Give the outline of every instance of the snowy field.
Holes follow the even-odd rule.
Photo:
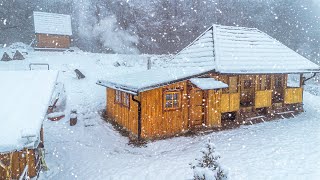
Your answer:
[[[107,55],[77,52],[68,53],[54,52],[31,52],[25,61],[0,62],[0,70],[29,70],[29,63],[50,63],[50,69],[60,70],[59,81],[65,84],[67,95],[67,104],[66,113],[73,109],[78,109],[78,125],[69,127],[68,117],[58,122],[45,121],[44,126],[45,133],[46,161],[50,171],[40,174],[40,179],[57,179],[62,180],[81,179],[106,180],[110,179],[121,180],[179,180],[192,179],[192,171],[189,165],[196,158],[200,156],[200,151],[209,137],[216,144],[217,150],[222,155],[221,163],[228,168],[231,179],[239,180],[276,179],[320,179],[320,97],[306,92],[304,98],[306,112],[294,118],[263,123],[222,132],[213,133],[204,136],[190,137],[180,137],[148,143],[145,147],[134,147],[128,144],[128,139],[122,136],[114,130],[112,126],[101,119],[100,113],[105,107],[105,88],[95,85],[96,79],[105,79],[111,76],[130,72],[146,70],[146,56]],[[79,81],[73,71],[76,68],[83,72],[86,78]],[[116,61],[123,65],[118,67],[113,66]]]

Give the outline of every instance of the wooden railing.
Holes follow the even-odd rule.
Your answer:
[[[227,112],[231,112],[238,111],[240,107],[240,94],[238,93],[233,93],[231,94],[222,94],[221,97],[221,112],[223,113]]]
[[[255,108],[271,107],[270,106],[272,105],[272,90],[266,90],[262,91],[256,91],[255,94]]]
[[[300,103],[302,102],[303,90],[302,88],[289,88],[285,90],[285,94],[284,103],[287,104],[291,104]]]

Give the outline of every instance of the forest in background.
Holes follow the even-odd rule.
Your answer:
[[[34,37],[32,11],[39,11],[68,14],[72,15],[73,37],[73,45],[85,51],[128,54],[137,53],[161,54],[176,53],[187,45],[214,23],[219,24],[251,27],[255,27],[265,32],[306,57],[315,61],[319,58],[320,24],[320,5],[314,0],[191,0],[0,0],[0,44],[9,44],[20,41],[29,44]]]

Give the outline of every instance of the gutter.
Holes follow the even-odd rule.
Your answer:
[[[138,140],[141,140],[141,128],[142,130],[141,125],[141,112],[142,114],[141,107],[141,102],[134,98],[134,95],[132,95],[132,100],[138,104]]]
[[[305,82],[313,78],[317,75],[317,73],[313,73],[313,75],[311,77],[307,78],[303,77],[303,80],[302,85],[305,85]]]

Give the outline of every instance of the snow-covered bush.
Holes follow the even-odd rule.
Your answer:
[[[193,169],[194,175],[194,180],[226,180],[228,179],[228,175],[227,171],[223,168],[222,167],[219,162],[220,156],[215,150],[215,148],[214,144],[210,142],[210,140],[209,139],[205,146],[206,147],[201,150],[202,156],[200,159],[196,159],[197,163],[195,164],[191,164],[191,168]]]

